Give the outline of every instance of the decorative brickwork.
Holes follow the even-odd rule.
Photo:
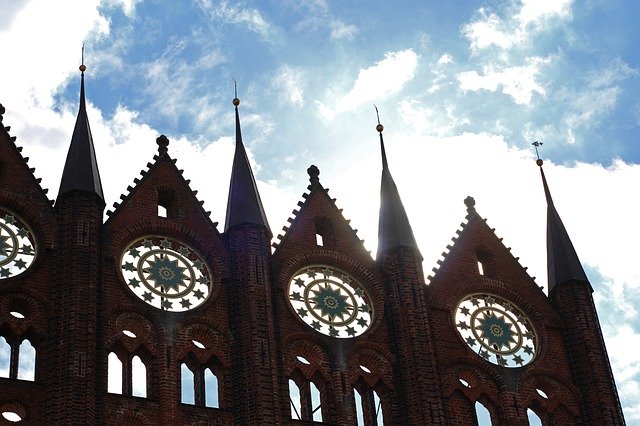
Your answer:
[[[99,193],[69,186],[52,206],[6,127],[0,127],[0,210],[17,215],[29,228],[37,247],[32,264],[0,279],[0,361],[9,360],[0,365],[0,414],[19,417],[24,424],[191,425],[314,425],[477,424],[476,402],[488,409],[493,424],[527,425],[527,408],[535,412],[544,424],[624,424],[590,288],[581,281],[557,284],[548,298],[476,211],[473,199],[466,199],[468,216],[426,284],[418,251],[401,204],[385,210],[387,226],[400,211],[403,223],[385,228],[386,242],[375,261],[320,181],[318,168],[309,167],[310,185],[273,248],[258,193],[251,193],[252,220],[242,220],[242,209],[228,209],[228,229],[221,234],[172,158],[168,138],[158,137],[158,153],[103,220],[104,203]],[[242,147],[235,184],[257,191]],[[27,340],[35,352],[35,372],[24,370]],[[0,239],[0,257],[16,245],[8,234]],[[393,203],[401,202],[389,174],[386,185]],[[312,285],[296,284],[295,279],[301,272]],[[145,291],[153,292],[157,302],[147,304]],[[181,309],[169,309],[166,299],[172,299]],[[237,193],[233,193],[229,202],[242,203]],[[313,320],[305,321],[310,309],[315,309]],[[200,294],[200,285],[207,285],[208,295]],[[530,356],[520,364],[521,350]],[[475,332],[460,332],[474,326]]]

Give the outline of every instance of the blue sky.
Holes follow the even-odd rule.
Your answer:
[[[640,205],[637,188],[640,181],[640,56],[637,52],[639,3],[632,0],[486,0],[446,2],[419,2],[294,0],[260,1],[68,0],[64,2],[28,0],[2,3],[0,38],[4,60],[0,82],[0,101],[7,109],[4,119],[55,199],[77,108],[80,48],[84,41],[89,113],[108,207],[116,200],[156,152],[155,137],[164,132],[171,140],[170,151],[215,219],[223,223],[233,147],[233,78],[237,79],[243,134],[274,235],[278,234],[307,186],[306,167],[315,163],[321,170],[320,178],[370,250],[375,253],[380,165],[373,103],[379,107],[391,170],[398,185],[423,254],[426,274],[433,268],[466,213],[462,200],[472,194],[478,209],[540,285],[546,286],[545,203],[531,142],[542,140],[541,154],[555,202],[595,288],[596,301],[627,421],[640,424],[640,358],[627,348],[640,346],[640,275],[638,268],[640,230],[636,218]]]

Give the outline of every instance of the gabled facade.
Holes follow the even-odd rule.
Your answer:
[[[467,217],[427,286],[420,253],[387,160],[379,123],[382,165],[378,252],[375,261],[320,181],[319,168],[309,166],[309,184],[288,225],[272,247],[272,236],[241,137],[239,100],[235,99],[236,144],[224,230],[221,234],[172,157],[168,138],[159,136],[157,154],[103,220],[105,204],[85,103],[83,74],[79,110],[57,201],[50,202],[5,124],[0,127],[0,412],[2,419],[27,424],[139,424],[370,425],[477,424],[480,406],[496,425],[523,425],[533,411],[543,424],[625,424],[593,302],[592,290],[554,205],[543,173],[549,209],[548,242],[550,295],[544,293],[476,211],[474,199],[466,198]]]

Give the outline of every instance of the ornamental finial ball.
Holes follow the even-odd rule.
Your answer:
[[[83,64],[82,64],[79,66],[79,70],[84,73],[86,69],[86,66]]]
[[[380,134],[384,129],[384,128],[382,124],[378,124],[376,127],[376,129]]]
[[[537,159],[536,162],[537,165],[541,167],[543,164],[543,160],[541,159]]]
[[[239,106],[240,102],[241,101],[237,98],[234,98],[232,102],[234,106],[237,106],[235,107]]]

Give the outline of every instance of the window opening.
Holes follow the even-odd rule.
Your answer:
[[[122,386],[123,366],[121,361],[115,353],[111,352],[108,356],[108,393],[122,394]]]
[[[370,374],[371,372],[371,370],[366,367],[362,365],[360,365],[359,368],[365,372]]]
[[[459,378],[459,382],[464,386],[468,388],[470,388],[471,387],[469,383],[461,378]]]
[[[10,375],[11,349],[10,345],[3,336],[0,336],[0,377],[10,378]]]
[[[289,379],[289,392],[291,411],[291,418],[300,420],[302,419],[301,414],[301,403],[300,390],[295,381]]]
[[[205,392],[205,406],[213,408],[219,408],[219,402],[218,387],[219,385],[217,377],[211,370],[212,369],[207,368],[204,372]]]
[[[25,315],[18,311],[11,311],[10,314],[14,317],[20,319],[24,319],[25,317]]]
[[[34,348],[29,340],[25,340],[19,345],[18,365],[18,369],[17,378],[22,380],[35,381],[35,371],[36,349]]]
[[[296,356],[297,360],[302,363],[306,365],[310,365],[310,362],[305,358],[301,356]]]
[[[542,426],[542,422],[540,418],[532,409],[528,408],[527,410],[527,414],[530,426]]]
[[[131,338],[135,338],[137,337],[136,334],[129,330],[125,329],[124,331],[123,329],[123,334]]]
[[[540,389],[536,389],[537,393],[542,397],[545,399],[548,399],[548,397],[546,393]]]
[[[132,360],[132,396],[147,398],[147,370],[145,365],[139,356],[134,356]]]
[[[205,345],[200,342],[196,340],[192,340],[192,342],[196,347],[200,349],[204,349],[205,347]]]
[[[4,411],[2,414],[2,415],[7,421],[12,422],[19,422],[22,420],[21,416],[14,412],[8,411]]]
[[[181,403],[195,405],[194,384],[194,374],[188,367],[185,363],[181,363]]]
[[[362,404],[362,398],[359,392],[355,389],[354,390],[354,398],[355,402],[356,414],[357,426],[364,426],[364,414]]]
[[[311,382],[310,385],[311,394],[312,416],[312,421],[322,422],[321,398],[320,392],[318,388],[316,387],[315,383]]]
[[[378,426],[384,426],[383,415],[381,400],[377,393],[374,390],[373,394],[374,398],[375,414],[376,422]]]
[[[476,413],[477,423],[480,426],[489,426],[492,424],[489,410],[480,402],[478,400],[475,404],[475,409]]]
[[[316,234],[316,244],[319,246],[323,246],[324,244],[323,238],[322,235],[318,234]]]
[[[167,208],[161,205],[158,205],[158,210],[157,215],[160,217],[166,218],[167,216]]]
[[[480,261],[477,262],[478,267],[478,271],[480,275],[484,275],[484,267],[482,262]]]

